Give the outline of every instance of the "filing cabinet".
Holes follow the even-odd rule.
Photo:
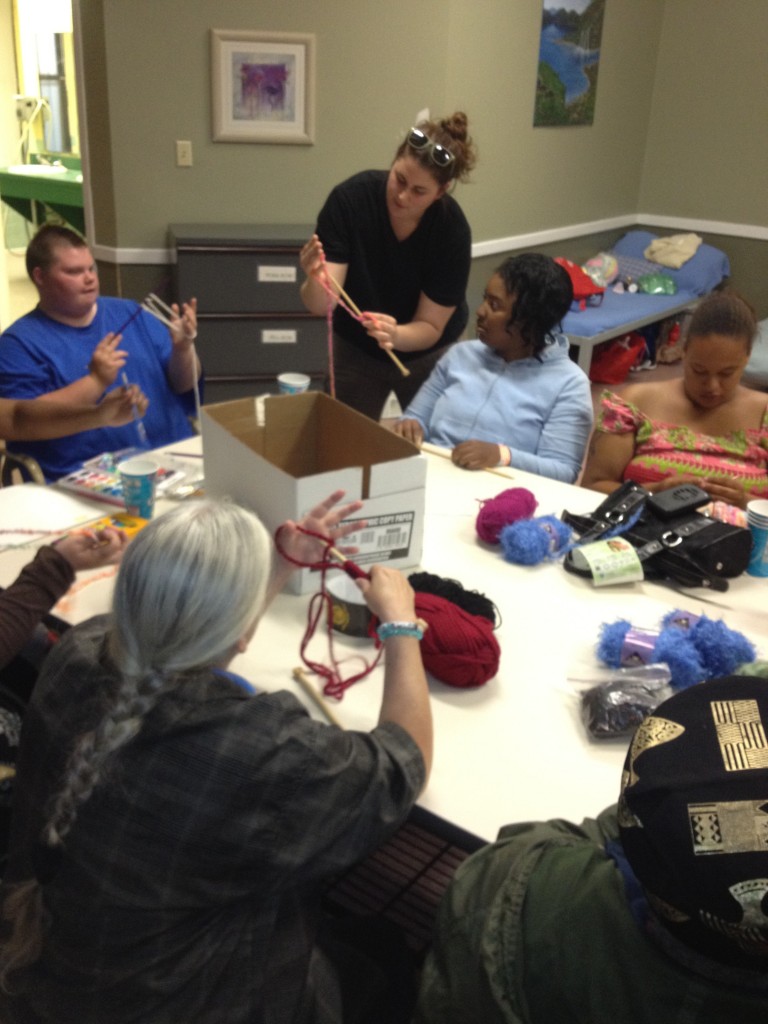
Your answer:
[[[254,225],[178,224],[170,226],[171,242],[176,252],[175,289],[177,300],[184,301],[194,296],[198,299],[198,351],[206,373],[205,402],[210,403],[277,390],[275,375],[288,371],[306,373],[312,378],[312,388],[321,388],[327,369],[327,320],[308,314],[298,293],[302,278],[298,253],[315,228],[311,225]]]

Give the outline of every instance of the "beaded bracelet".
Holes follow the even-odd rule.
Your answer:
[[[394,621],[381,623],[377,628],[376,632],[380,640],[384,641],[393,636],[400,636],[413,637],[419,640],[423,639],[424,631],[424,626],[421,621]]]

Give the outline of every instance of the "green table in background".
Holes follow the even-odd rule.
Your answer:
[[[0,168],[0,199],[26,219],[36,224],[44,222],[46,216],[38,216],[34,205],[40,203],[54,211],[81,234],[85,233],[82,175],[79,167],[66,166],[63,160],[61,165],[51,165],[34,163]]]

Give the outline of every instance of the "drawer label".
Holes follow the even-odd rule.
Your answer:
[[[294,266],[268,265],[258,265],[258,283],[288,283],[295,284],[297,281],[297,268]]]
[[[269,344],[273,343],[278,344],[289,344],[297,342],[297,331],[288,329],[266,329],[261,332],[261,337],[262,343]]]

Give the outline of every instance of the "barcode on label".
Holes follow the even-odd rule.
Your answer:
[[[353,557],[358,563],[363,564],[374,561],[390,560],[407,557],[413,534],[415,516],[413,512],[402,512],[367,518],[366,526],[358,533],[352,535],[348,538],[349,542],[357,547],[358,551]]]

